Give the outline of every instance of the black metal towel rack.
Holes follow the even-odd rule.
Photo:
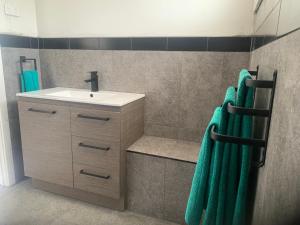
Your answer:
[[[224,135],[220,134],[215,131],[214,125],[211,130],[211,139],[217,141],[231,143],[241,145],[247,145],[262,148],[261,154],[259,162],[254,163],[256,167],[261,167],[265,164],[267,148],[269,132],[271,120],[273,104],[277,77],[277,70],[274,71],[272,80],[258,80],[258,66],[256,71],[249,71],[250,74],[256,78],[252,80],[246,80],[246,86],[256,88],[264,88],[271,89],[271,93],[270,98],[268,109],[264,109],[246,108],[234,106],[230,104],[227,105],[227,111],[232,114],[238,114],[243,115],[264,117],[267,118],[266,128],[265,132],[264,139],[244,138],[232,136]]]
[[[23,67],[23,63],[27,62],[28,61],[33,61],[34,63],[34,69],[37,70],[37,63],[35,58],[27,58],[24,56],[20,56],[20,71],[22,75],[24,70]]]

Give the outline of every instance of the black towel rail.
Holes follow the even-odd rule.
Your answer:
[[[23,67],[23,63],[27,62],[28,61],[33,61],[34,63],[34,69],[37,70],[37,63],[35,58],[27,58],[24,56],[20,56],[20,70],[21,74],[22,74],[24,70]]]
[[[257,80],[258,75],[258,66],[256,71],[249,71],[251,75],[255,76],[256,80],[246,80],[246,86],[250,87],[259,88],[264,88],[271,89],[271,94],[268,109],[262,109],[248,108],[233,106],[230,102],[227,106],[227,111],[232,114],[236,114],[252,116],[267,117],[267,122],[265,132],[264,139],[260,139],[246,138],[231,136],[220,134],[215,131],[215,126],[212,126],[211,133],[210,135],[212,140],[223,142],[236,144],[241,145],[247,145],[256,147],[260,147],[261,151],[260,161],[255,163],[256,167],[261,167],[265,164],[267,148],[269,132],[271,120],[273,104],[275,94],[275,90],[277,77],[277,70],[274,71],[272,80]]]

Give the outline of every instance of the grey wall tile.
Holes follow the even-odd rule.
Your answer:
[[[20,82],[19,77],[20,71],[20,67],[19,56],[25,56],[29,58],[37,58],[38,71],[40,67],[39,52],[37,49],[10,48],[1,48],[2,59],[5,88],[7,102],[9,123],[11,140],[12,146],[13,159],[14,163],[16,180],[19,181],[24,177],[23,164],[21,141],[19,123],[18,115],[17,100],[16,93],[20,93]],[[24,69],[32,69],[33,65],[30,63],[24,63]]]
[[[184,54],[183,58],[181,83],[180,92],[180,120],[179,124],[180,128],[198,129],[201,130],[206,126],[216,106],[221,104],[219,94],[219,88],[221,84],[224,53],[194,52],[196,53]]]
[[[178,138],[195,141],[199,141],[215,107],[221,103],[228,84],[236,80],[238,70],[244,67],[249,57],[249,53],[199,52],[177,52],[155,51],[113,51],[91,50],[49,50],[41,49],[40,53],[44,86],[49,87],[58,86],[80,88],[89,88],[89,85],[82,81],[88,77],[87,71],[99,70],[100,89],[105,90],[146,93],[145,110],[145,133],[170,138]]]
[[[100,88],[105,89],[105,82],[107,75],[111,73],[112,61],[112,56],[110,51],[103,51],[81,50],[40,50],[40,57],[42,62],[41,67],[44,86],[48,88],[53,87],[61,86],[61,87],[84,88],[89,88],[89,84],[88,84],[83,81],[90,76],[88,71],[93,71],[95,70],[99,72],[100,82]]]
[[[271,73],[274,69],[278,69],[278,75],[271,126],[269,137],[267,157],[265,166],[259,170],[258,180],[254,207],[253,224],[272,224],[276,225],[289,224],[297,224],[299,217],[300,200],[299,196],[300,184],[300,179],[299,175],[300,169],[299,134],[299,94],[300,84],[299,80],[300,72],[300,49],[299,45],[300,37],[300,32],[298,31],[285,37],[275,41],[252,52],[251,57],[250,67],[254,68],[258,63],[260,67],[259,76],[266,78],[271,75]]]
[[[38,70],[39,68],[39,54],[38,50],[34,49],[12,48],[1,48],[3,68],[4,77],[6,94],[8,108],[9,118],[18,118],[17,103],[16,93],[20,92],[20,81],[19,77],[20,71],[20,64],[19,57],[24,56],[37,59]],[[33,69],[33,63],[24,63],[24,69]]]
[[[129,210],[156,217],[182,224],[184,224],[184,217],[186,205],[190,190],[192,180],[194,173],[195,164],[191,163],[156,157],[127,152],[127,163],[128,207]]]
[[[248,69],[249,65],[250,56],[248,53],[238,52],[230,52],[224,54],[224,58],[222,72],[222,80],[220,89],[221,91],[220,96],[224,97],[227,87],[232,86],[237,86],[238,82],[239,73],[242,68]]]
[[[164,172],[165,166],[164,159],[155,157],[132,153],[127,153],[127,172],[128,204],[128,209],[137,212],[151,216],[163,218],[164,196]]]
[[[178,137],[178,128],[176,127],[164,126],[155,124],[148,122],[146,122],[144,130],[145,135],[155,136],[169,138],[173,139],[177,139]]]
[[[9,123],[11,140],[13,156],[14,166],[16,181],[19,181],[23,179],[24,177],[23,157],[22,150],[21,137],[20,130],[19,119],[17,118],[11,118],[13,119],[9,119]]]
[[[182,224],[185,224],[184,219],[185,211],[187,202],[194,173],[195,165],[191,163],[181,162],[173,160],[166,160],[165,179],[165,188],[164,211],[164,218],[168,220]]]

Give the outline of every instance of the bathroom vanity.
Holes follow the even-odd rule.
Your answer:
[[[125,209],[126,181],[126,148],[142,136],[144,128],[144,94],[139,94],[101,91],[93,92],[86,90],[63,88],[54,88],[37,91],[17,94],[22,142],[25,175],[32,178],[33,185],[41,189],[112,208],[121,210]]]

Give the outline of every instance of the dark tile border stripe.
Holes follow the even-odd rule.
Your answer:
[[[4,47],[44,49],[71,49],[94,50],[139,50],[162,51],[200,51],[243,52],[249,52],[251,45],[251,37],[172,37],[128,38],[36,38],[6,35],[0,35],[0,44]]]
[[[297,28],[285,34],[278,36],[273,35],[257,36],[253,36],[252,38],[251,51],[253,51],[257,49],[274,41],[278,40],[295,32],[300,30],[300,28]]]
[[[249,52],[292,33],[300,29],[299,28],[278,37],[274,36],[257,36],[249,37],[251,36],[237,37],[167,37],[123,38],[37,38],[8,35],[0,35],[0,44],[4,47],[24,48],[43,49],[71,49],[94,50],[139,50],[162,51],[200,51],[223,52]]]

